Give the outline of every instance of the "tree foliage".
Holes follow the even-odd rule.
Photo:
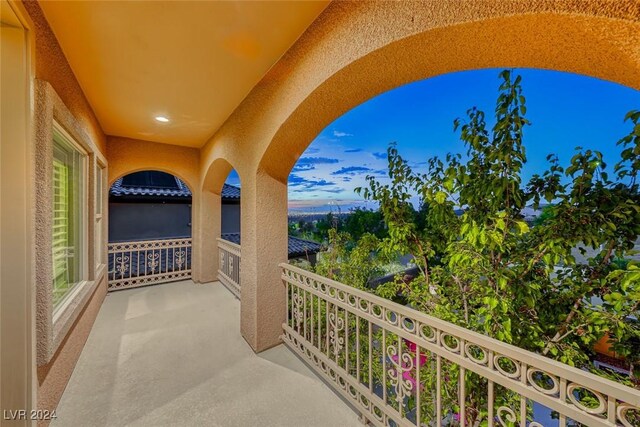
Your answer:
[[[374,177],[367,177],[367,186],[356,190],[366,199],[378,202],[388,232],[376,247],[383,260],[411,253],[422,274],[409,284],[394,282],[381,289],[381,295],[401,294],[412,307],[453,323],[577,367],[591,369],[594,343],[608,335],[615,352],[633,362],[639,362],[640,326],[630,319],[640,319],[640,270],[636,262],[614,262],[628,258],[640,233],[640,200],[637,176],[640,169],[640,111],[631,111],[625,119],[633,128],[629,134],[618,142],[622,149],[621,157],[610,172],[601,152],[578,147],[568,166],[561,166],[556,156],[548,155],[549,167],[526,183],[522,183],[522,168],[527,159],[523,139],[527,125],[526,104],[520,78],[507,70],[502,72],[495,112],[495,124],[490,128],[483,111],[473,108],[467,111],[466,119],[458,119],[453,123],[466,147],[466,154],[449,154],[443,159],[436,157],[429,159],[427,173],[415,173],[393,143],[388,149],[389,183],[382,183]],[[543,202],[549,203],[543,219],[530,228],[521,213],[526,206],[540,207]],[[417,222],[410,200],[417,193],[424,208],[422,220]],[[576,247],[583,251],[582,262],[575,261]],[[475,408],[487,406],[478,394]],[[374,257],[360,259],[375,263]]]

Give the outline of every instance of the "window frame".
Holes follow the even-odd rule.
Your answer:
[[[56,144],[65,144],[70,148],[76,151],[80,154],[80,177],[81,185],[78,215],[79,217],[80,248],[74,248],[74,252],[80,257],[79,268],[80,269],[78,282],[71,287],[57,304],[53,304],[52,321],[54,326],[89,281],[88,237],[89,233],[88,214],[89,192],[89,154],[62,126],[58,121],[54,120],[52,128],[52,145],[55,151]],[[52,281],[52,299],[54,289]],[[56,141],[56,137],[62,141]]]
[[[94,202],[95,209],[94,222],[94,255],[96,271],[101,271],[101,269],[106,268],[107,258],[105,224],[104,216],[105,204],[105,189],[107,185],[107,167],[100,160],[96,159],[95,169]]]
[[[95,176],[98,162],[105,167],[105,182],[108,182],[108,162],[102,151],[106,148],[100,145],[103,141],[98,136],[86,133],[86,123],[71,112],[50,84],[44,80],[34,79],[34,155],[32,159],[34,171],[33,178],[34,185],[35,253],[35,320],[36,362],[39,367],[49,364],[73,330],[74,325],[87,309],[96,310],[95,302],[102,299],[108,290],[106,267],[96,268],[95,219],[96,199]],[[54,212],[52,211],[54,155],[54,129],[73,142],[74,148],[86,155],[84,182],[83,227],[85,234],[82,256],[85,257],[83,282],[68,295],[65,303],[56,308],[54,317],[53,296],[53,269],[52,256],[53,244],[52,233]],[[103,215],[102,222],[105,241],[108,218],[106,193],[102,197],[103,207]]]

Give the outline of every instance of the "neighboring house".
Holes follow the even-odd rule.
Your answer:
[[[185,183],[173,175],[158,171],[143,171],[127,175],[115,181],[109,192],[109,243],[120,242],[191,237],[191,192]],[[222,205],[221,214],[222,238],[240,245],[240,188],[224,183],[221,196]],[[289,236],[288,259],[305,259],[315,264],[317,252],[321,250],[321,244]]]
[[[179,179],[171,174],[155,171],[145,171],[129,174],[115,181],[109,192],[109,243],[119,242],[191,237],[191,193],[188,187]]]

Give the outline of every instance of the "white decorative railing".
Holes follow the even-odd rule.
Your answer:
[[[359,410],[366,421],[378,426],[504,426],[539,427],[584,425],[589,426],[640,426],[640,391],[485,336],[390,301],[287,264],[280,264],[288,302],[287,321],[284,325],[283,341]]]
[[[241,251],[241,246],[218,237],[219,259],[218,279],[222,283],[240,300],[240,273]]]
[[[108,290],[122,289],[187,279],[191,278],[191,254],[192,242],[191,238],[183,238],[179,239],[168,239],[112,243],[108,244],[109,265],[108,278]]]

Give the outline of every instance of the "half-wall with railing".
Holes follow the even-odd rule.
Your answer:
[[[144,241],[136,241],[112,243],[108,243],[108,289],[113,290],[129,288],[174,281],[183,280],[191,278],[191,258],[192,242],[191,238],[181,238],[179,239],[164,239]]]
[[[239,299],[240,297],[240,274],[241,252],[241,246],[221,238],[218,238],[219,260],[218,279],[223,284]]]
[[[286,286],[288,309],[283,338],[284,342],[301,357],[322,377],[357,408],[369,423],[379,426],[518,426],[525,427],[578,426],[640,426],[640,391],[465,329],[415,310],[287,264],[281,264],[282,278]]]

